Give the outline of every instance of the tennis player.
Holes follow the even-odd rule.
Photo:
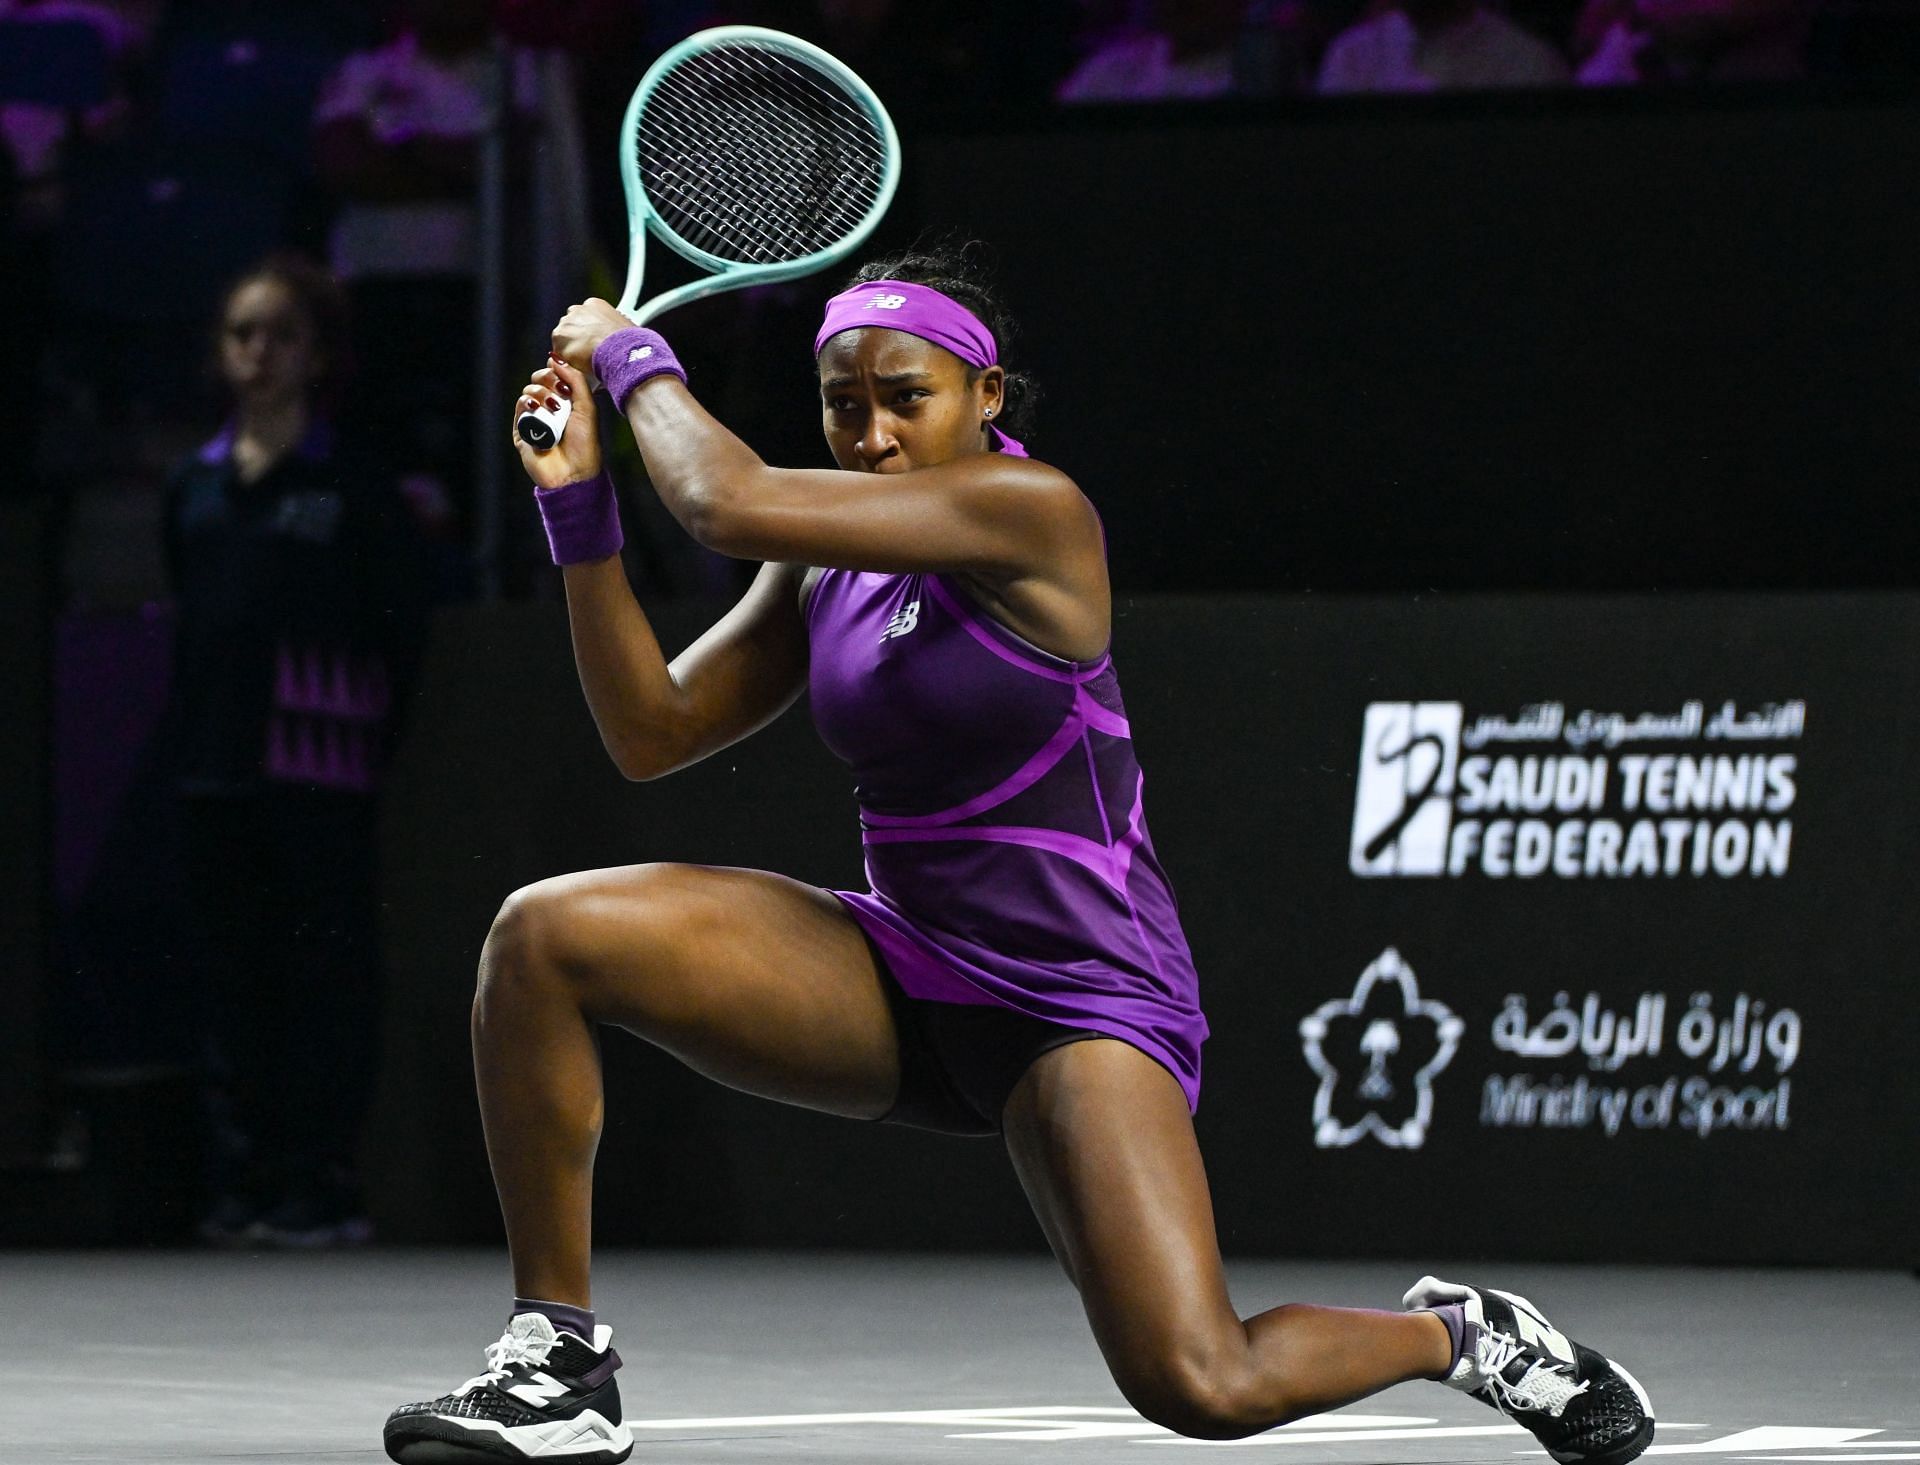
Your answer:
[[[1146,1418],[1189,1437],[1237,1439],[1412,1379],[1442,1380],[1506,1411],[1567,1465],[1625,1465],[1653,1435],[1647,1396],[1625,1371],[1553,1328],[1524,1298],[1422,1278],[1395,1312],[1287,1304],[1243,1320],[1229,1300],[1193,1121],[1206,1027],[1174,897],[1146,829],[1140,773],[1109,647],[1111,603],[1101,522],[1079,487],[1013,439],[1028,385],[1000,361],[1009,323],[968,255],[913,254],[866,266],[829,304],[815,344],[823,430],[837,469],[773,469],[699,405],[666,339],[595,299],[568,311],[514,413],[569,398],[573,416],[558,446],[540,455],[516,440],[565,579],[578,672],[607,750],[628,778],[654,779],[701,760],[762,728],[808,690],[819,734],[853,771],[871,889],[826,892],[765,871],[666,864],[595,871],[538,882],[506,900],[484,947],[471,1028],[486,1139],[505,1217],[518,1296],[485,1372],[445,1397],[399,1409],[385,1427],[389,1455],[406,1462],[560,1455],[599,1463],[627,1455],[609,1328],[596,1322],[589,1287],[591,1173],[604,1105],[596,1028],[619,1024],[728,1086],[821,1111],[966,1135],[999,1134],[1122,1393]],[[664,506],[702,546],[765,564],[739,605],[669,663],[624,578],[613,490],[601,467],[589,367],[627,418]]]

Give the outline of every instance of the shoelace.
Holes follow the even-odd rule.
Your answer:
[[[1511,1415],[1516,1409],[1547,1413],[1558,1419],[1573,1398],[1587,1391],[1588,1381],[1575,1382],[1568,1366],[1538,1357],[1525,1371],[1518,1381],[1509,1381],[1502,1371],[1526,1351],[1518,1340],[1492,1331],[1483,1331],[1477,1364],[1486,1377],[1486,1385],[1501,1409]]]
[[[518,1336],[509,1328],[500,1339],[485,1348],[488,1372],[469,1379],[455,1392],[462,1395],[474,1389],[505,1378],[510,1369],[521,1363],[539,1364],[544,1362],[553,1345],[543,1340]]]

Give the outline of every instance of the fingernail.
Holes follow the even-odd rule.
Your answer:
[[[549,411],[559,411],[561,404],[558,399],[554,398],[549,398],[546,404]]]
[[[557,388],[562,396],[570,397],[571,389],[569,384],[563,380],[558,383]]]

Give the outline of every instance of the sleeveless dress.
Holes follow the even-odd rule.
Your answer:
[[[822,739],[855,775],[869,890],[833,892],[859,922],[909,997],[947,1003],[1001,1006],[1039,1019],[1123,1039],[1167,1067],[1196,1107],[1206,1026],[1197,998],[1197,979],[1172,890],[1148,835],[1142,803],[1143,782],[1110,653],[1091,663],[1069,662],[1034,647],[979,609],[955,580],[933,573],[895,574],[820,570],[807,606],[811,714]]]

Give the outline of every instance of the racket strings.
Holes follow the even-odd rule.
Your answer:
[[[867,217],[879,193],[887,163],[886,141],[877,123],[826,75],[777,51],[744,44],[702,53],[666,74],[641,111],[634,140],[643,187],[663,226],[697,249],[731,261],[769,264],[820,252],[848,235]]]
[[[722,57],[705,87],[691,87],[679,76],[680,106],[659,109],[657,136],[665,146],[652,149],[650,193],[669,227],[711,253],[753,261],[800,257],[832,242],[858,223],[870,206],[876,186],[861,187],[862,177],[875,178],[884,158],[869,122],[837,93],[797,83],[794,76],[744,68]]]
[[[885,158],[879,135],[865,114],[815,72],[802,71],[783,58],[760,53],[750,65],[737,52],[713,54],[707,96],[700,97],[684,67],[676,78],[693,104],[706,99],[713,108],[703,120],[723,144],[720,155],[706,154],[705,181],[732,184],[710,195],[734,225],[743,225],[763,243],[777,236],[779,224],[796,220],[823,225],[831,236],[842,231],[834,225],[855,223],[870,203],[874,187],[859,188],[862,176],[876,180]],[[662,117],[683,148],[702,139],[692,107]],[[766,204],[770,197],[787,217],[743,208],[744,203]],[[740,189],[739,167],[748,167],[749,190]],[[847,218],[833,219],[836,202]],[[713,162],[725,176],[716,181]],[[699,150],[683,156],[701,158]]]

